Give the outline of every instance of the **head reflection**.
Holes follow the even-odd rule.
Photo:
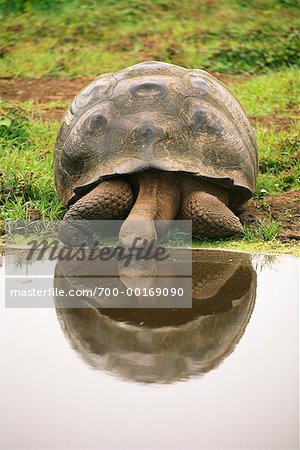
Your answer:
[[[55,299],[58,319],[66,337],[72,346],[90,367],[107,372],[121,378],[136,382],[153,383],[170,383],[202,375],[218,367],[225,358],[232,353],[244,332],[250,318],[254,305],[256,293],[256,273],[251,263],[250,255],[237,253],[193,250],[192,308],[181,309],[171,308],[160,309],[156,308],[141,309],[99,308],[94,304],[92,308],[64,308],[59,298]],[[56,267],[55,287],[62,288],[78,287],[78,280],[65,276],[62,260]],[[124,275],[120,273],[119,284],[125,284]],[[149,270],[153,274],[155,269],[151,266]]]

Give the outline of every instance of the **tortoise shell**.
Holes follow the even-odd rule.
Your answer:
[[[255,187],[257,172],[257,147],[255,137],[250,124],[240,103],[233,97],[224,84],[204,70],[189,69],[166,63],[151,61],[138,64],[113,74],[104,74],[91,83],[76,96],[66,113],[57,138],[54,155],[55,182],[58,193],[65,205],[69,205],[76,194],[77,198],[90,190],[101,180],[118,175],[124,175],[151,168],[167,171],[186,172],[215,182],[231,189],[231,197],[236,205],[241,205],[250,197]]]

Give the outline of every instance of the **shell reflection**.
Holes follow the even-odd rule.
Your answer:
[[[180,309],[138,309],[62,308],[56,298],[57,316],[66,337],[72,346],[90,367],[133,382],[156,383],[170,383],[202,375],[218,367],[223,360],[232,353],[244,332],[253,310],[256,294],[256,273],[252,265],[250,255],[238,253],[211,251],[193,251],[193,297],[192,308]],[[65,281],[62,268],[58,268],[59,277],[55,279],[55,287],[61,287]],[[77,283],[75,279],[67,283]]]

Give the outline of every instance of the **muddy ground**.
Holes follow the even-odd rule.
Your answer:
[[[277,238],[284,242],[293,239],[300,240],[300,191],[288,191],[278,195],[270,196],[269,195],[259,199],[255,198],[251,199],[247,204],[241,216],[241,220],[243,224],[252,224],[254,221],[275,220],[282,222],[282,228]]]
[[[36,105],[36,115],[42,114],[42,118],[54,120],[61,120],[64,114],[65,106],[51,108],[47,109],[47,103],[52,102],[70,102],[78,92],[92,80],[88,78],[16,78],[4,77],[0,79],[0,97],[12,101],[20,102],[32,100]],[[241,217],[242,222],[250,224],[256,220],[268,220],[273,219],[282,222],[283,226],[278,238],[285,242],[291,239],[300,240],[300,191],[290,191],[274,196],[267,196],[257,199],[252,199],[247,205]],[[259,123],[266,127],[275,126],[276,129],[287,129],[292,125],[290,120],[271,116],[259,117],[249,117],[253,125]],[[233,81],[238,82],[244,77],[237,77],[229,76],[223,77],[218,76],[218,78],[225,82]]]

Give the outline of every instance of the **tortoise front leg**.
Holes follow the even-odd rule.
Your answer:
[[[220,200],[215,196],[202,191],[193,191],[195,192],[186,193],[183,198],[181,214],[184,219],[192,220],[193,235],[199,237],[218,238],[230,236],[238,233],[242,230],[242,226],[239,220],[229,208]]]
[[[115,220],[124,219],[129,213],[132,207],[133,201],[133,193],[129,184],[122,180],[114,179],[116,180],[103,181],[90,192],[72,205],[65,215],[62,223],[59,228],[59,238],[67,245],[79,245],[86,242],[88,234],[87,226],[87,222],[81,222],[79,221],[100,220]]]

